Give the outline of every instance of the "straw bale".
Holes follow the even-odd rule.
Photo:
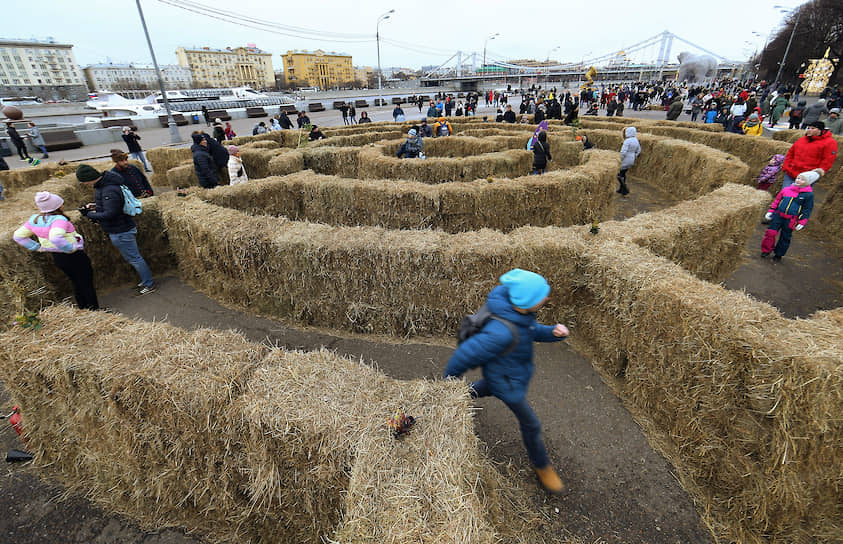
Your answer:
[[[600,235],[631,242],[680,265],[702,279],[715,282],[723,281],[731,275],[740,264],[742,252],[754,230],[759,217],[771,200],[768,193],[737,184],[727,184],[694,200],[682,202],[672,207],[654,212],[641,214],[624,221],[610,221],[600,225]]]
[[[236,137],[228,142],[231,145],[241,146],[249,143],[264,142],[274,142],[278,143],[280,147],[297,147],[299,140],[300,129],[294,129],[290,130],[272,131],[257,135],[248,135]]]
[[[291,151],[288,149],[279,150],[277,142],[255,142],[257,143],[247,144],[241,148],[241,158],[246,172],[250,179],[254,179],[263,178],[269,175],[269,162],[277,155]],[[262,147],[271,143],[275,148]],[[264,144],[258,147],[252,147],[259,144]]]
[[[637,136],[643,150],[628,174],[634,178],[655,186],[677,198],[683,199],[701,195],[727,183],[744,183],[748,176],[749,169],[747,165],[728,153],[700,144],[642,133]],[[583,131],[596,147],[603,149],[620,149],[623,139],[621,131],[591,130]],[[650,130],[661,130],[657,127]]]
[[[470,181],[481,178],[496,177],[516,177],[529,172],[532,162],[532,153],[525,150],[511,150],[461,158],[442,158],[430,157],[425,160],[419,159],[400,159],[394,156],[394,152],[388,155],[390,145],[386,144],[380,147],[364,148],[359,152],[358,178],[363,179],[403,179],[428,183],[439,183],[451,181]]]
[[[724,131],[723,126],[719,123],[706,123],[686,122],[682,122],[663,120],[659,120],[654,122],[655,125],[662,126],[668,126],[692,129],[707,132],[723,133]]]
[[[382,130],[373,132],[369,131],[363,133],[342,135],[330,136],[325,139],[307,143],[309,148],[322,146],[341,147],[349,147],[360,146],[376,142],[382,140],[401,138],[407,133],[401,130]]]
[[[260,140],[253,142],[247,143],[240,147],[242,149],[267,149],[271,150],[273,149],[277,150],[281,147],[277,141],[273,140]]]
[[[745,163],[749,168],[745,175],[743,183],[754,185],[758,174],[769,161],[773,154],[785,154],[789,148],[789,144],[762,137],[753,137],[725,132],[718,133],[677,127],[655,126],[642,129],[651,134],[671,137],[707,146],[735,156]]]
[[[340,227],[294,222],[263,216],[250,216],[188,198],[177,202],[163,202],[168,234],[179,259],[180,274],[198,288],[221,301],[261,313],[292,319],[301,323],[315,324],[360,332],[403,335],[418,334],[450,334],[457,319],[478,302],[477,280],[487,284],[515,262],[517,255],[505,234],[490,230],[454,235],[438,231],[390,231],[374,227]],[[211,226],[226,224],[224,232]],[[227,277],[230,281],[220,282],[218,277]],[[466,273],[471,279],[462,280]]]
[[[188,198],[181,206],[164,209],[167,230],[179,259],[180,274],[197,288],[229,304],[303,323],[347,329],[358,332],[406,335],[448,334],[455,325],[454,319],[476,304],[463,305],[466,288],[475,296],[501,273],[512,266],[525,266],[557,276],[561,261],[573,267],[575,259],[568,254],[576,240],[592,237],[583,226],[572,231],[551,227],[522,227],[505,234],[487,229],[451,235],[440,231],[396,231],[373,227],[339,227],[244,214]],[[638,236],[630,246],[640,243],[679,260],[683,265],[703,275],[720,276],[731,266],[741,238],[749,234],[746,215],[754,217],[766,195],[731,186],[710,200],[724,206],[722,215],[700,216],[701,225],[691,225],[665,213],[659,236]],[[718,230],[724,241],[713,245],[708,259],[700,257],[698,247],[705,245],[694,229],[704,233]],[[215,224],[226,224],[225,233],[209,226]],[[218,282],[218,277],[230,277],[232,281]],[[734,201],[735,196],[746,199],[748,203]],[[470,274],[473,280],[467,281],[462,274]]]
[[[290,219],[349,226],[366,225],[397,229],[437,228],[453,233],[484,228],[492,228],[507,231],[526,225],[542,226],[547,225],[565,226],[606,219],[610,216],[615,176],[618,166],[617,154],[600,151],[584,153],[583,163],[569,170],[555,170],[541,177],[529,176],[512,179],[482,180],[431,185],[417,182],[385,180],[371,181],[349,180],[306,172],[282,178],[270,178],[207,193],[200,198],[217,205],[240,210],[250,214],[284,216]]]
[[[772,307],[712,284],[699,281],[672,264],[608,238],[594,237],[583,257],[571,303],[577,306],[575,329],[583,332],[574,340],[608,375],[622,377],[614,385],[636,413],[647,420],[652,439],[676,466],[683,484],[700,503],[707,522],[720,539],[744,542],[806,542],[816,538],[822,541],[840,534],[840,492],[836,483],[843,468],[840,425],[843,376],[843,347],[840,335],[840,311],[811,320],[787,321]],[[771,337],[769,330],[788,331]]]
[[[150,184],[154,186],[168,186],[177,187],[168,179],[168,173],[170,169],[187,162],[192,161],[192,154],[189,147],[156,147],[146,151],[146,156],[152,167],[153,173],[150,178]]]
[[[245,431],[231,406],[266,353],[265,347],[250,343],[237,333],[206,330],[188,332],[160,323],[135,322],[104,312],[89,312],[58,305],[41,312],[44,328],[39,331],[10,330],[3,335],[0,359],[4,381],[25,415],[28,450],[32,451],[41,472],[60,478],[70,491],[80,491],[109,511],[129,515],[149,531],[175,525],[208,534],[211,540],[232,542],[248,540],[250,527],[238,526],[251,504],[242,491],[246,485],[241,442]]]
[[[46,162],[37,166],[11,170],[0,171],[0,184],[4,186],[3,196],[8,198],[18,192],[31,187],[42,184],[46,181],[51,180],[59,183],[66,179],[76,181],[75,172],[79,162],[74,162],[61,166],[56,163]],[[110,161],[84,161],[101,172],[111,168],[115,165]],[[131,163],[140,166],[140,162],[132,160]]]
[[[331,534],[339,542],[496,542],[496,530],[487,513],[502,508],[493,493],[500,484],[486,477],[493,472],[479,453],[465,386],[454,382],[396,381],[361,363],[339,357],[324,350],[308,353],[272,351],[255,373],[238,405],[249,428],[247,447],[251,472],[249,493],[258,512],[275,505],[286,512],[300,512],[284,526],[287,541],[314,541],[314,535]],[[400,408],[420,421],[407,437],[396,443],[383,421]],[[523,527],[517,510],[511,513],[515,525]],[[529,540],[530,533],[520,535],[519,540]]]
[[[477,137],[496,136],[523,136],[527,139],[535,130],[531,127],[527,127],[530,129],[520,128],[524,125],[509,125],[497,124],[490,127],[486,126],[461,130],[457,134],[461,136]],[[514,128],[504,128],[510,126]]]
[[[788,142],[786,143],[793,143],[800,138],[805,135],[805,131],[797,129],[786,129],[773,132],[772,137],[774,140]]]
[[[280,176],[298,172],[304,169],[304,156],[302,152],[298,150],[290,150],[286,152],[278,154],[271,158],[267,166],[267,176]]]
[[[460,536],[467,542],[496,542],[503,536],[514,542],[540,541],[537,525],[524,500],[480,454],[466,387],[462,382],[397,381],[362,363],[322,350],[310,353],[290,352],[249,343],[238,333],[204,330],[188,332],[160,323],[142,323],[109,314],[56,306],[42,312],[43,330],[0,333],[0,365],[8,387],[26,415],[28,444],[41,471],[62,479],[71,491],[82,491],[107,510],[127,514],[149,530],[176,525],[201,534],[213,542],[320,542],[328,534],[344,542],[438,542]],[[384,421],[399,408],[419,419],[410,435],[395,441]]]
[[[196,175],[193,163],[189,162],[174,167],[167,170],[165,179],[166,179],[172,188],[179,188],[193,186],[198,186],[198,179]]]
[[[837,246],[843,246],[843,223],[840,219],[843,215],[843,167],[835,165],[837,170],[835,183],[829,190],[824,200],[819,208],[813,215],[810,222],[811,232],[819,234]],[[833,176],[835,173],[830,173],[823,177],[823,183],[828,178]]]
[[[360,155],[364,148],[358,147],[308,147],[302,149],[304,168],[310,169],[319,174],[337,175],[342,177],[357,178],[360,161]]]

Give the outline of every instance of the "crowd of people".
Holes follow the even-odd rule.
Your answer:
[[[588,115],[622,116],[627,103],[635,110],[657,103],[673,121],[686,112],[694,123],[723,123],[725,130],[756,136],[761,135],[763,123],[776,124],[789,109],[790,125],[807,130],[784,155],[774,155],[757,177],[758,189],[769,190],[781,174],[784,181],[763,220],[768,223],[761,245],[761,257],[780,262],[790,246],[793,233],[806,227],[815,203],[812,187],[830,170],[836,158],[838,144],[832,136],[840,134],[839,108],[842,104],[838,88],[810,106],[791,89],[727,82],[716,89],[686,86],[629,85],[560,93],[553,89],[532,88],[523,93],[518,112],[523,123],[531,114],[536,128],[526,147],[533,153],[532,175],[543,175],[552,160],[547,119],[561,119],[571,124],[584,103]],[[458,378],[473,368],[482,367],[482,378],[470,383],[471,398],[495,396],[515,414],[528,456],[542,486],[551,493],[560,493],[565,487],[549,460],[539,420],[525,397],[534,370],[533,342],[555,342],[567,338],[569,331],[563,324],[543,325],[536,322],[536,312],[548,301],[550,284],[538,273],[516,268],[501,276],[477,316],[486,311],[488,317],[456,348],[443,373],[443,378]],[[126,127],[122,136],[128,150],[111,149],[112,169],[101,172],[84,163],[75,170],[78,181],[93,188],[94,200],[78,209],[83,217],[99,225],[123,257],[138,273],[137,294],[154,293],[157,287],[149,267],[137,246],[134,201],[155,194],[145,174],[150,170],[137,133]],[[85,252],[85,242],[67,215],[61,196],[42,190],[35,195],[36,212],[13,233],[14,240],[28,250],[50,253],[56,266],[70,279],[79,309],[99,310],[91,262]],[[249,182],[240,147],[223,144],[236,136],[230,124],[214,119],[212,134],[195,130],[192,135],[193,166],[200,186],[209,189],[217,186],[225,170],[231,185]],[[475,114],[480,95],[470,92],[464,103],[444,94],[428,101],[427,116],[411,127],[395,156],[404,159],[424,159],[424,138],[449,137],[455,133],[448,117]],[[625,126],[617,193],[629,195],[627,174],[642,151],[635,126]],[[483,96],[487,107],[497,107],[496,123],[519,122],[506,92],[491,91]],[[253,135],[293,128],[285,112],[254,125]],[[315,141],[326,137],[304,112],[297,113],[297,126],[309,128],[308,140]],[[371,123],[365,110],[357,121],[355,109],[351,105],[340,108],[344,124]],[[407,117],[400,103],[393,110],[393,121],[402,122]],[[592,146],[584,133],[577,138],[586,150]],[[143,170],[129,163],[130,156],[142,164]],[[437,120],[430,126],[428,117]],[[419,112],[425,107],[420,99]]]

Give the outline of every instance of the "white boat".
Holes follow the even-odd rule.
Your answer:
[[[85,123],[99,123],[102,118],[153,118],[166,113],[163,107],[157,104],[149,97],[143,100],[133,100],[127,99],[116,93],[106,91],[98,93],[97,99],[93,99],[86,102],[87,107],[102,113],[102,117],[96,117],[90,116],[85,118]]]
[[[270,96],[247,87],[235,87],[237,88],[167,90],[167,100],[174,112],[199,112],[203,105],[210,109],[232,109],[256,106],[294,106],[298,103],[294,98],[286,96]],[[166,113],[161,92],[155,93],[143,99],[128,99],[116,93],[106,91],[98,93],[97,98],[86,102],[86,106],[102,113],[102,117],[113,118],[121,117],[136,118],[155,118]],[[100,122],[101,118],[92,116],[84,118],[86,123]]]

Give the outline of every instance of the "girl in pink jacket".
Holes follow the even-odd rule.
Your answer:
[[[773,262],[779,262],[786,253],[789,247],[792,234],[794,230],[799,231],[806,225],[813,209],[814,197],[811,186],[819,177],[818,172],[808,171],[799,174],[793,184],[782,189],[773,201],[765,217],[770,223],[761,244],[761,257],[765,258],[774,252]],[[780,235],[777,243],[776,235]]]
[[[93,272],[90,260],[84,251],[84,241],[66,216],[63,207],[63,199],[55,194],[44,191],[36,193],[35,202],[40,212],[32,215],[29,220],[15,231],[13,237],[17,243],[29,250],[50,253],[57,267],[63,271],[72,282],[77,305],[82,309],[95,310],[99,309],[97,297],[93,281]]]

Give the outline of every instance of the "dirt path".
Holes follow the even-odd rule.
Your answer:
[[[495,398],[478,400],[476,430],[494,461],[521,469],[516,477],[532,492],[534,506],[545,515],[548,541],[560,540],[570,533],[589,543],[709,543],[713,541],[686,493],[680,487],[669,463],[652,450],[637,424],[584,357],[564,344],[536,345],[537,371],[528,397],[542,421],[549,452],[567,486],[564,496],[554,498],[539,491],[529,467],[514,417]],[[392,344],[289,328],[277,322],[226,309],[172,277],[161,278],[159,293],[134,298],[129,287],[101,294],[101,304],[126,315],[145,320],[164,320],[184,328],[205,327],[237,329],[254,341],[269,341],[289,348],[313,349],[324,345],[342,354],[361,357],[395,378],[439,377],[453,348],[420,343]],[[5,464],[0,495],[0,532],[4,541],[20,544],[55,542],[177,544],[200,541],[175,529],[149,535],[119,516],[106,514],[82,498],[55,501],[62,488],[40,480],[31,466]],[[824,244],[806,236],[795,236],[791,251],[781,264],[774,265],[757,257],[763,228],[761,224],[745,248],[741,267],[724,285],[731,289],[744,289],[755,297],[775,303],[787,316],[806,316],[817,309],[840,307],[843,288],[843,261]],[[669,205],[671,200],[654,188],[632,182],[633,194],[617,203],[616,219]],[[0,433],[0,452],[22,446],[5,424]],[[8,406],[8,395],[0,389],[0,406]]]

